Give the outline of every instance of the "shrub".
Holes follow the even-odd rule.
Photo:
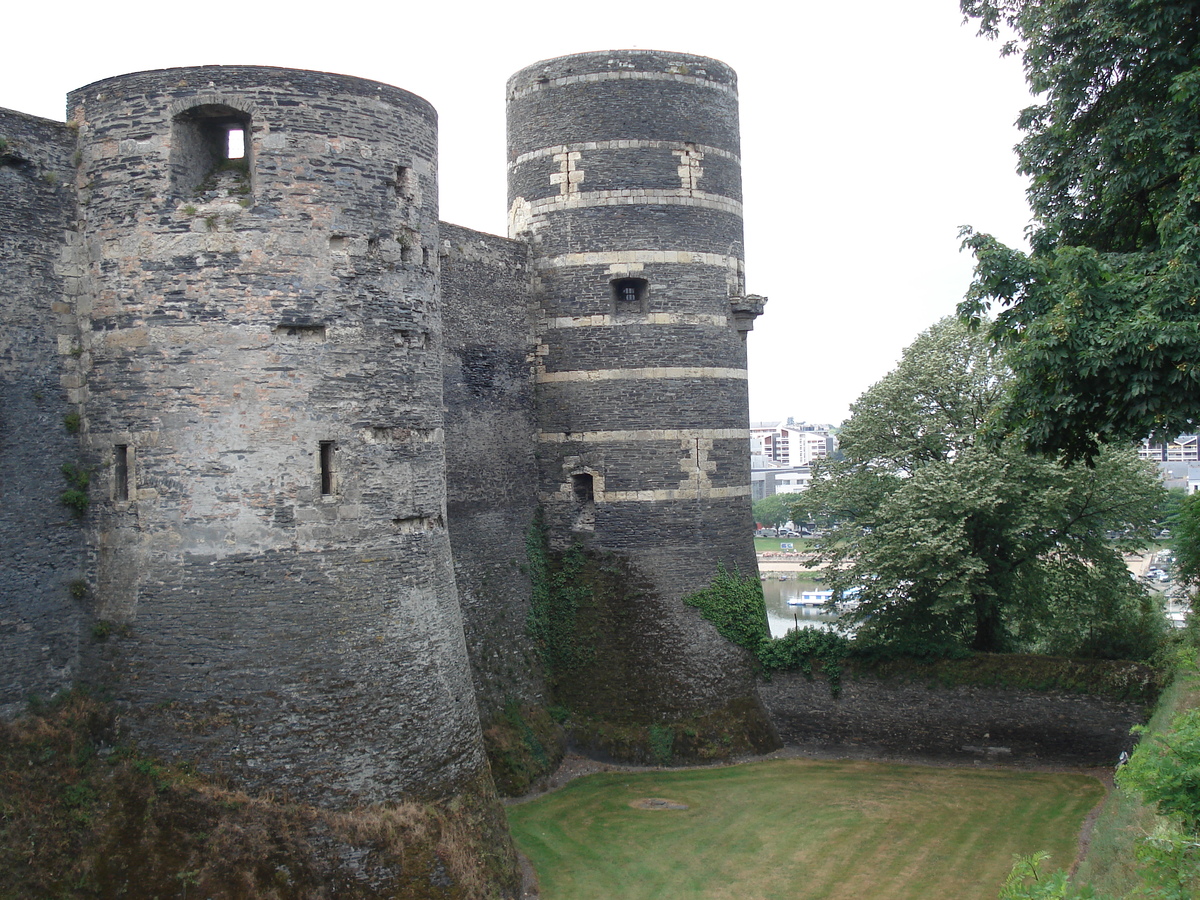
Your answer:
[[[77,518],[82,518],[87,512],[90,501],[88,493],[91,474],[90,470],[70,463],[64,463],[60,470],[69,487],[59,495],[60,502],[71,510]]]

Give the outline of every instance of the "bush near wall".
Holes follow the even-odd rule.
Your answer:
[[[837,633],[812,629],[796,629],[781,638],[770,637],[760,583],[753,578],[719,568],[710,586],[685,598],[684,602],[695,607],[724,637],[754,653],[767,677],[774,671],[799,671],[811,680],[816,672],[822,673],[836,695],[844,676],[867,675],[885,680],[926,682],[932,686],[951,687],[963,685],[1038,691],[1065,691],[1121,701],[1153,705],[1169,677],[1164,668],[1136,662],[1093,659],[1076,659],[1017,654],[962,654],[954,658],[916,658],[875,648],[859,651],[850,639]]]

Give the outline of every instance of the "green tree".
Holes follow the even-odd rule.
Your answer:
[[[766,527],[776,527],[785,523],[793,518],[793,508],[797,499],[796,494],[776,494],[753,502],[753,513],[755,521]]]
[[[1188,709],[1173,717],[1168,735],[1143,738],[1127,764],[1119,770],[1117,780],[1121,787],[1141,792],[1146,802],[1154,804],[1161,815],[1175,819],[1187,833],[1200,836],[1200,709]],[[1145,733],[1145,728],[1137,728],[1136,732]]]
[[[1158,528],[1173,530],[1178,522],[1182,507],[1188,495],[1186,489],[1181,487],[1168,488],[1162,505],[1156,518],[1155,524]]]
[[[1175,552],[1175,573],[1178,580],[1193,587],[1200,586],[1200,494],[1192,494],[1183,499],[1171,525],[1172,533],[1172,542]]]
[[[1103,451],[1094,467],[1064,467],[1048,458],[1028,455],[1011,440],[996,445],[980,437],[1011,377],[984,337],[954,320],[945,320],[918,337],[894,370],[857,400],[840,436],[844,460],[824,463],[800,502],[805,510],[840,522],[816,544],[836,597],[858,601],[849,618],[857,624],[857,640],[921,654],[1022,649],[1100,656],[1141,656],[1151,651],[1162,628],[1162,616],[1129,574],[1108,534],[1121,533],[1116,545],[1144,544],[1162,492],[1154,472],[1132,452]]]
[[[1032,177],[1028,195],[1034,217],[1029,254],[1006,246],[990,235],[964,229],[964,243],[976,256],[975,278],[959,311],[963,319],[986,326],[994,341],[1008,348],[1015,375],[998,429],[1019,434],[1028,447],[1070,458],[1094,459],[1099,443],[1124,443],[1152,433],[1171,436],[1191,431],[1200,420],[1200,77],[1200,20],[1193,0],[959,0],[962,11],[990,38],[1007,28],[1016,36],[1001,49],[1004,54],[1021,53],[1028,83],[1041,102],[1023,111],[1017,123],[1026,135],[1018,146],[1019,171]],[[1000,308],[992,321],[985,319],[994,304]]]

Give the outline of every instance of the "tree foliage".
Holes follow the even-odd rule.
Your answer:
[[[1011,376],[981,336],[955,320],[945,320],[918,337],[894,370],[857,400],[840,437],[844,460],[824,463],[800,502],[805,510],[840,522],[816,543],[836,600],[854,600],[846,617],[857,625],[857,641],[920,654],[1027,649],[1082,655],[1140,657],[1152,651],[1163,617],[1131,578],[1109,536],[1120,533],[1117,545],[1144,543],[1162,492],[1155,476],[1132,452],[1102,452],[1095,467],[1064,467],[1047,458],[1025,454],[1012,440],[996,444],[980,439]]]
[[[1015,855],[1013,867],[998,896],[1000,900],[1091,900],[1094,896],[1089,887],[1077,892],[1070,884],[1066,871],[1044,872],[1043,864],[1051,857],[1044,850],[1027,856]]]
[[[756,522],[766,527],[776,527],[784,524],[793,518],[793,507],[796,501],[795,494],[777,493],[753,502],[753,514]]]
[[[1016,373],[999,427],[1020,435],[1028,447],[1070,458],[1094,459],[1099,443],[1190,432],[1200,420],[1200,61],[1200,19],[1191,0],[960,0],[962,12],[992,38],[1009,29],[1015,36],[1001,52],[1022,54],[1028,84],[1041,101],[1023,111],[1017,123],[1026,135],[1018,146],[1019,171],[1032,177],[1028,195],[1034,217],[1029,254],[1006,246],[990,235],[964,229],[964,243],[976,256],[975,279],[959,311],[962,318],[981,325],[994,305],[999,313],[986,325],[994,341],[1010,348],[1009,360]]]
[[[1177,514],[1170,525],[1172,532],[1172,541],[1175,552],[1175,575],[1178,580],[1193,587],[1200,587],[1200,494],[1191,494],[1181,501]]]
[[[703,617],[715,626],[722,636],[753,654],[765,672],[786,671],[801,671],[809,680],[813,678],[814,664],[819,664],[835,696],[840,693],[841,665],[850,652],[849,641],[842,635],[810,628],[790,630],[782,639],[771,636],[767,618],[761,582],[753,577],[729,572],[719,563],[717,573],[709,586],[684,598],[684,603],[698,609]]]
[[[1167,489],[1164,500],[1155,521],[1155,525],[1161,529],[1165,528],[1173,531],[1178,523],[1182,508],[1188,495],[1186,489],[1182,487],[1172,487]]]

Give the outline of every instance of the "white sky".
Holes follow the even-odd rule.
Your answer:
[[[570,53],[628,47],[687,51],[715,57],[736,68],[740,86],[748,290],[771,298],[750,339],[751,418],[839,423],[856,397],[893,367],[903,349],[922,330],[953,310],[970,281],[971,259],[958,251],[957,229],[965,223],[1019,244],[1028,218],[1023,181],[1015,173],[1016,114],[1029,103],[1018,59],[1000,60],[996,46],[962,23],[956,0],[793,0],[789,3],[637,0],[608,0],[603,4],[470,2],[356,4],[251,2],[217,5],[116,1],[102,5],[67,2],[59,11],[78,9],[75,18],[62,22],[34,3],[10,4],[3,14],[8,35],[0,105],[62,121],[66,92],[102,78],[145,69],[210,64],[259,64],[331,71],[387,82],[425,97],[440,111],[441,218],[502,235],[506,226],[504,92],[507,76],[534,61]]]

